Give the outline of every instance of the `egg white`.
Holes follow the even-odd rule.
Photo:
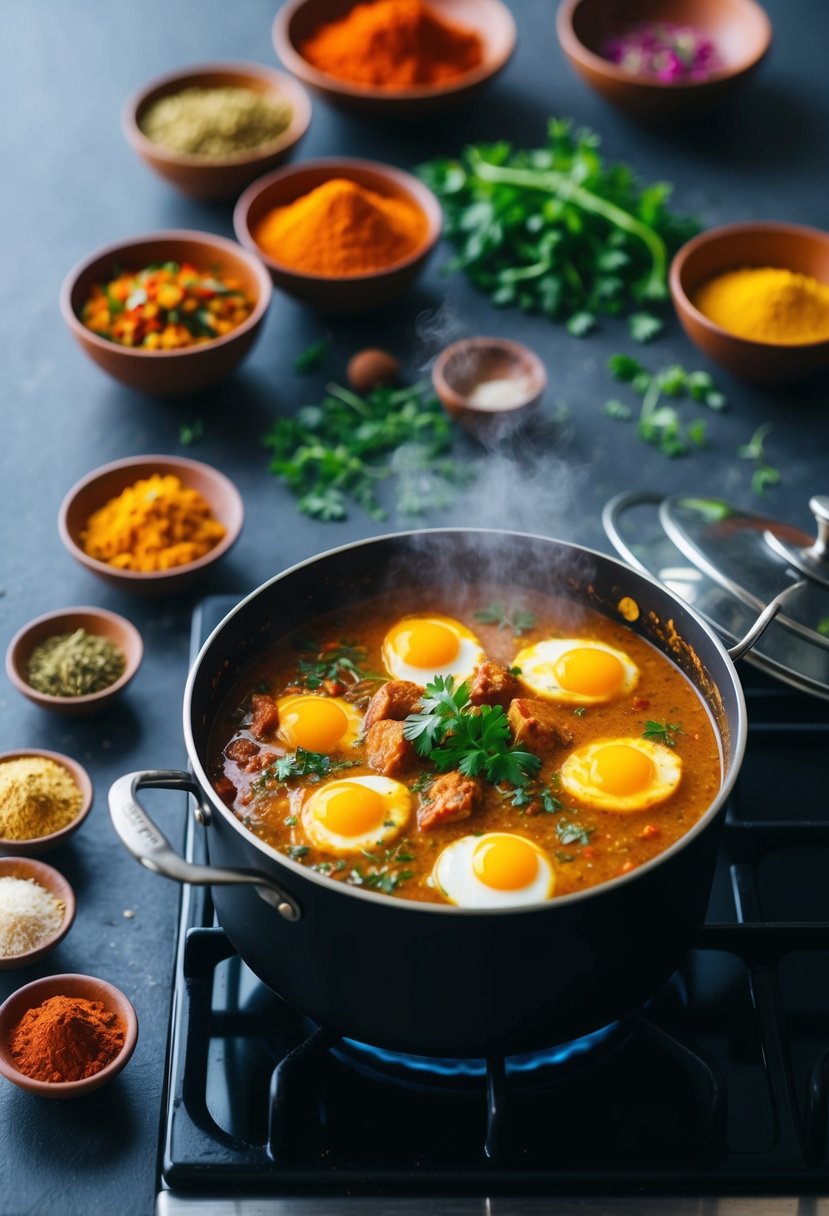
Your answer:
[[[301,814],[302,827],[309,842],[317,848],[330,854],[345,855],[359,853],[361,849],[388,843],[400,835],[409,820],[412,804],[412,794],[405,785],[381,775],[362,775],[337,779],[319,787],[304,802]],[[352,836],[347,836],[335,833],[316,817],[316,813],[336,787],[360,785],[376,791],[382,797],[384,804],[383,821],[373,830]]]
[[[595,741],[573,751],[562,764],[560,771],[560,786],[573,798],[594,809],[626,813],[644,810],[666,801],[678,788],[682,775],[682,761],[673,749],[647,739],[631,737],[627,738],[607,738]],[[653,762],[654,776],[645,788],[626,795],[611,793],[595,784],[591,776],[591,767],[598,751],[602,748],[614,744],[626,745],[641,752]]]
[[[636,687],[639,677],[638,667],[625,653],[596,640],[584,638],[554,639],[543,640],[520,650],[512,663],[521,669],[520,680],[538,697],[559,703],[589,705],[607,702],[628,694]],[[556,663],[571,650],[593,650],[603,652],[616,658],[622,666],[623,672],[620,684],[608,693],[593,694],[562,688],[554,669]]]
[[[362,725],[362,716],[354,706],[342,697],[324,697],[309,693],[286,695],[277,701],[279,713],[279,723],[276,736],[290,751],[302,746],[307,750],[327,754],[349,750],[359,736]],[[297,737],[292,722],[298,708],[305,706],[310,702],[334,705],[344,714],[344,728],[342,734],[333,745],[326,747],[318,745],[310,746]],[[304,734],[300,726],[299,735]]]
[[[553,895],[555,878],[552,864],[548,856],[528,838],[517,837],[530,846],[537,856],[538,866],[535,879],[520,889],[504,890],[488,886],[474,873],[473,858],[476,849],[494,837],[513,835],[509,833],[489,833],[481,836],[468,835],[449,844],[438,857],[433,870],[433,883],[450,902],[465,908],[491,908],[525,906],[546,901]]]
[[[419,614],[402,618],[387,632],[382,645],[382,657],[387,670],[395,679],[406,680],[423,686],[438,676],[446,677],[452,676],[457,684],[472,677],[486,657],[484,650],[475,634],[457,620],[436,614]],[[406,660],[396,647],[395,632],[410,622],[423,621],[444,626],[454,634],[458,642],[458,652],[451,661],[440,666],[415,666]]]

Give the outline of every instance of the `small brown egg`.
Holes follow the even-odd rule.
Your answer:
[[[377,348],[369,348],[356,353],[349,361],[347,367],[347,378],[350,385],[357,393],[365,395],[381,384],[391,384],[397,381],[400,371],[400,361],[387,351]]]

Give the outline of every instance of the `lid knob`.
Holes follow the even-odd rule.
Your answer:
[[[815,517],[817,524],[817,536],[815,542],[808,551],[809,555],[815,560],[825,562],[829,561],[829,496],[823,495],[816,495],[810,499],[809,506]]]
[[[817,495],[810,498],[809,505],[817,524],[817,535],[811,547],[792,548],[770,531],[765,531],[764,536],[767,544],[793,567],[824,587],[829,587],[829,496]]]

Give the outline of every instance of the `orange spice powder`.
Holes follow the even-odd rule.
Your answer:
[[[474,31],[447,22],[420,0],[376,0],[372,3],[359,3],[342,19],[324,24],[300,46],[300,52],[313,66],[344,81],[386,89],[402,89],[451,81],[478,66],[483,58],[482,41]]]
[[[386,197],[346,179],[334,178],[286,206],[273,209],[255,227],[253,236],[264,252],[285,267],[307,273],[334,278],[371,273],[384,269],[408,257],[424,242],[427,232],[426,216],[415,203],[400,197]]]

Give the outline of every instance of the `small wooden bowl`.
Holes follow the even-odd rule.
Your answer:
[[[48,864],[26,857],[2,857],[0,861],[0,877],[12,877],[27,880],[32,879],[65,905],[62,923],[56,932],[39,946],[10,957],[0,957],[0,971],[28,966],[42,959],[65,937],[72,925],[76,914],[76,902],[72,888],[64,876]]]
[[[480,439],[489,440],[504,438],[526,422],[540,402],[547,384],[546,370],[540,358],[532,350],[519,343],[502,338],[477,337],[457,341],[443,350],[433,367],[432,378],[436,394],[449,414]],[[473,404],[469,398],[481,382],[504,379],[525,381],[523,396],[513,404],[492,408]]]
[[[62,316],[71,333],[88,357],[107,373],[132,388],[152,395],[173,397],[192,393],[213,385],[229,374],[251,349],[261,329],[272,294],[270,281],[258,260],[234,242],[211,234],[185,230],[168,230],[129,238],[100,248],[73,268],[64,280],[59,297]],[[93,286],[111,279],[114,265],[136,271],[165,261],[190,262],[201,270],[208,269],[237,278],[255,303],[250,316],[234,330],[205,344],[174,350],[154,350],[126,347],[101,337],[85,326],[79,316]]]
[[[144,455],[112,462],[90,472],[70,489],[59,509],[58,528],[62,542],[72,556],[94,574],[121,589],[142,594],[163,594],[177,592],[197,578],[205,569],[221,559],[237,540],[243,524],[244,508],[240,494],[232,482],[218,470],[209,465],[181,457]],[[226,534],[219,543],[205,555],[192,562],[166,570],[145,572],[117,568],[87,555],[82,546],[80,535],[89,517],[127,487],[155,473],[176,475],[185,486],[198,490],[211,506],[215,518],[225,526]]]
[[[438,85],[427,85],[403,89],[385,89],[351,83],[315,68],[299,51],[299,46],[321,26],[342,18],[360,0],[288,0],[279,7],[273,26],[273,41],[277,55],[286,68],[327,101],[342,108],[394,119],[412,119],[434,114],[470,99],[504,67],[513,53],[516,40],[515,21],[508,7],[499,0],[430,0],[429,7],[447,22],[477,33],[482,43],[483,57],[478,67],[454,79]]]
[[[110,702],[132,680],[138,669],[143,655],[143,644],[138,630],[125,618],[106,610],[94,607],[84,606],[64,609],[42,615],[23,626],[12,639],[6,652],[6,669],[9,679],[21,694],[37,705],[63,716],[81,716],[97,712]],[[79,696],[63,697],[39,692],[30,685],[27,678],[28,661],[34,648],[44,640],[57,634],[73,632],[80,628],[85,629],[88,633],[108,639],[117,645],[124,654],[126,662],[122,675],[109,686],[97,692]]]
[[[0,838],[0,853],[15,856],[41,855],[63,844],[70,835],[77,831],[90,811],[93,800],[93,788],[89,775],[79,763],[67,755],[48,750],[35,748],[27,748],[0,753],[0,764],[7,760],[31,757],[43,757],[53,761],[67,769],[80,790],[82,799],[80,810],[72,821],[62,829],[50,834],[21,840]]]
[[[349,158],[325,158],[278,170],[251,185],[238,200],[233,217],[234,228],[239,241],[260,257],[277,287],[321,312],[337,315],[353,315],[387,303],[403,294],[420,274],[440,236],[442,223],[441,205],[429,189],[408,172],[378,162]],[[425,239],[409,256],[381,270],[336,278],[303,272],[284,266],[265,253],[255,240],[254,229],[272,208],[288,205],[333,178],[344,178],[387,197],[404,198],[418,207],[426,216],[427,230]]]
[[[829,285],[829,234],[815,229],[783,223],[741,223],[710,229],[685,244],[674,257],[669,276],[671,294],[680,321],[687,335],[704,354],[733,374],[751,383],[769,385],[792,382],[829,367],[829,340],[795,345],[779,345],[745,339],[726,331],[702,314],[692,303],[692,296],[704,282],[724,272],[747,267],[783,268],[809,276]]]
[[[562,0],[556,15],[557,37],[572,68],[607,101],[645,125],[662,126],[702,114],[720,102],[754,71],[770,49],[772,27],[764,10],[753,0],[624,0]],[[608,38],[626,27],[663,20],[692,28],[708,36],[716,46],[724,66],[703,81],[669,84],[627,72],[600,53]]]
[[[0,1073],[20,1088],[38,1096],[56,1099],[70,1099],[86,1094],[99,1088],[114,1078],[127,1064],[133,1053],[138,1038],[138,1020],[132,1004],[120,990],[103,980],[82,974],[67,973],[45,977],[34,981],[15,991],[0,1007]],[[98,1072],[82,1080],[56,1083],[35,1080],[19,1070],[10,1051],[10,1034],[28,1010],[37,1007],[52,997],[60,995],[101,1002],[107,1010],[117,1013],[126,1028],[124,1044],[117,1056]]]
[[[135,153],[155,172],[184,194],[195,198],[214,199],[235,197],[253,180],[284,161],[306,133],[311,117],[311,102],[306,90],[292,77],[266,66],[249,63],[217,63],[195,65],[156,77],[137,91],[127,100],[122,113],[122,127],[125,137]],[[278,138],[261,149],[223,159],[208,158],[175,152],[147,138],[140,124],[151,105],[162,98],[191,87],[243,87],[257,92],[274,94],[290,103],[292,113],[289,125]]]

